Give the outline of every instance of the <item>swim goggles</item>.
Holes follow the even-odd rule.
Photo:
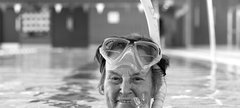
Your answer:
[[[100,52],[100,53],[108,63],[114,65],[114,64],[118,65],[124,62],[134,61],[133,65],[134,64],[137,63],[139,67],[143,69],[147,69],[159,62],[162,56],[160,48],[156,43],[150,41],[140,40],[128,39],[120,37],[109,37],[111,38],[106,38],[103,43],[99,50]],[[128,55],[130,55],[135,59],[131,59],[124,57]]]

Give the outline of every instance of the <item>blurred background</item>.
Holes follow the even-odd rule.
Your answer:
[[[105,108],[104,97],[98,93],[97,85],[100,78],[99,67],[94,59],[94,55],[97,47],[106,37],[113,36],[121,36],[133,33],[137,33],[145,36],[149,36],[147,23],[143,8],[139,0],[0,0],[0,107],[5,108]],[[166,80],[167,84],[167,94],[164,107],[169,108],[236,108],[240,107],[240,45],[240,0],[212,0],[213,5],[212,14],[208,7],[207,0],[152,0],[154,7],[159,14],[159,22],[161,43],[163,51],[170,59],[170,66],[167,72]],[[211,23],[208,16],[213,15],[213,19],[214,23]],[[211,35],[211,24],[214,29],[214,34]]]

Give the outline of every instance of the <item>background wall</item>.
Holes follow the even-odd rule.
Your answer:
[[[90,17],[89,22],[90,32],[89,30],[90,36],[90,43],[98,44],[103,41],[103,39],[111,35],[124,35],[135,32],[135,33],[139,33],[139,34],[148,36],[148,32],[147,23],[144,13],[138,12],[140,11],[136,8],[138,7],[129,7],[129,9],[119,8],[106,8],[102,14],[98,14],[95,8],[91,8],[90,12],[89,10]],[[120,14],[120,22],[117,24],[109,24],[107,20],[107,13],[111,11],[118,11]]]
[[[60,12],[62,13],[56,13],[56,12],[53,8],[52,10],[51,23],[51,27],[52,45],[55,47],[87,47],[89,44],[88,37],[89,39],[88,31],[89,33],[88,26],[88,13],[84,12],[81,6],[76,8],[72,9],[66,8],[62,8],[64,9]],[[69,26],[67,22],[68,18],[71,18],[72,20],[72,30],[68,29],[68,25]]]
[[[195,45],[209,45],[209,38],[208,21],[207,12],[206,1],[204,0],[193,0],[192,3],[193,11],[192,16],[193,14],[192,19],[193,17],[192,28],[193,28],[192,31],[193,36],[192,37],[192,44]]]
[[[144,13],[139,11],[136,5],[136,3],[132,3],[132,5],[125,6],[119,6],[119,4],[114,4],[117,6],[107,6],[104,10],[102,14],[99,14],[94,6],[84,11],[82,8],[78,8],[74,9],[66,8],[63,9],[61,14],[53,13],[51,17],[54,18],[51,20],[52,26],[51,30],[52,35],[49,37],[49,41],[55,46],[63,46],[70,47],[68,46],[81,47],[85,47],[91,44],[98,44],[103,41],[103,39],[112,35],[126,35],[130,33],[137,33],[148,36],[148,31],[147,22]],[[191,43],[193,46],[202,45],[209,45],[208,17],[207,13],[206,0],[192,0],[191,13],[192,17],[191,28],[192,35],[191,36]],[[226,45],[227,41],[227,12],[230,7],[233,7],[239,4],[240,0],[213,0],[215,11],[215,15],[216,23],[215,21],[216,33],[216,41],[218,45]],[[15,26],[15,19],[17,15],[13,10],[14,9],[9,7],[0,13],[0,42],[22,42],[17,31],[16,33]],[[173,47],[184,47],[184,37],[185,37],[183,32],[185,24],[182,18],[177,20],[178,25],[177,26],[178,30],[174,37],[170,40]],[[115,11],[119,12],[120,16],[120,22],[116,24],[109,24],[107,20],[107,16],[110,11]],[[74,20],[74,30],[70,31],[66,29],[66,20],[70,15]],[[178,5],[182,5],[185,0],[176,0]],[[234,35],[233,40],[236,39]],[[55,13],[54,9],[51,10]]]
[[[3,15],[3,41],[6,42],[19,42],[19,35],[17,31],[15,29],[15,20],[17,16],[18,15],[14,12],[13,8],[7,8],[3,13],[4,17]]]
[[[3,13],[1,9],[0,12],[0,45],[3,41]]]
[[[192,25],[192,33],[193,31],[192,41],[193,45],[209,45],[209,34],[207,9],[206,5],[207,5],[205,0],[193,0],[192,3],[192,16],[193,20]],[[214,11],[215,19],[216,40],[216,44],[219,45],[226,45],[227,43],[227,13],[229,8],[232,7],[236,6],[239,2],[239,0],[213,0]],[[236,16],[233,16],[233,24],[236,23],[234,17]],[[199,24],[196,24],[196,22],[199,22]],[[198,10],[199,12],[199,13],[197,12]]]
[[[230,1],[228,0],[216,0],[213,2],[214,8],[215,6],[215,10],[216,14],[215,12],[216,18],[215,17],[216,22],[215,26],[216,28],[216,43],[219,44],[226,44],[227,42],[227,17],[228,5],[231,0]]]

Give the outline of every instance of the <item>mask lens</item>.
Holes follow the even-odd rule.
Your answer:
[[[119,55],[120,57],[120,55],[126,47],[128,43],[128,42],[127,40],[114,38],[115,39],[111,39],[105,40],[105,41],[103,45],[103,47],[104,51],[108,58],[109,57],[111,59],[116,59]]]
[[[148,42],[138,42],[137,41],[136,46],[138,53],[139,57],[141,61],[144,65],[147,65],[154,61],[155,58],[157,58],[159,50],[158,52],[158,49],[156,45],[155,47],[155,45]]]

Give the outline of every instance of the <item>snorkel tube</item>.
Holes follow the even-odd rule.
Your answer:
[[[140,0],[141,3],[144,8],[144,12],[147,20],[148,28],[150,37],[154,42],[158,44],[161,49],[160,44],[160,33],[159,29],[158,20],[157,13],[155,11],[151,2],[151,0]]]
[[[141,3],[144,8],[144,12],[146,17],[149,31],[150,38],[156,43],[158,44],[160,49],[161,49],[160,38],[160,34],[158,22],[159,20],[151,2],[151,0],[140,0]],[[166,92],[166,86],[165,79],[163,76],[163,81],[162,81],[163,83],[161,87],[155,96],[154,95],[152,106],[151,108],[161,108],[163,107],[163,103],[165,98],[165,94],[162,92]]]

